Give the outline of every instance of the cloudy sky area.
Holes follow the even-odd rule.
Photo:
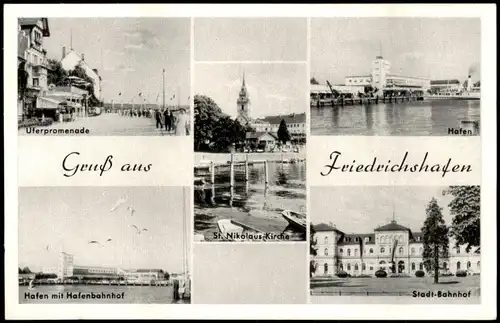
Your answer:
[[[396,222],[411,229],[415,232],[420,232],[426,216],[425,210],[431,198],[435,197],[442,211],[445,222],[451,225],[452,218],[449,212],[448,204],[452,199],[451,195],[443,196],[442,191],[447,187],[427,186],[382,186],[376,187],[339,186],[335,187],[312,187],[310,191],[311,201],[311,221],[315,224],[332,222],[337,228],[346,233],[372,233],[377,226],[388,224],[393,218],[393,204]]]
[[[480,54],[481,50],[480,19],[464,18],[316,18],[311,20],[311,74],[323,84],[326,79],[335,84],[344,84],[344,76],[355,75],[366,75],[370,73],[371,63],[381,51],[383,57],[392,63],[391,73],[408,76],[425,77],[432,79],[450,79],[457,78],[463,82],[467,77],[471,67],[474,81],[480,80]]]
[[[296,113],[304,113],[308,106],[306,92],[308,82],[305,64],[292,64],[195,64],[195,93],[211,97],[223,111],[233,117],[237,117],[237,101],[242,82],[243,72],[245,75],[245,80],[250,100],[250,117],[255,118],[272,115]]]
[[[288,61],[305,61],[307,57],[307,18],[196,18],[194,24],[195,61],[225,61],[229,60],[242,61],[275,61],[279,60]]]
[[[19,196],[19,264],[21,268],[27,266],[33,271],[57,267],[59,252],[63,250],[74,255],[76,265],[119,267],[124,268],[158,268],[172,272],[182,272],[183,201],[190,200],[188,188],[184,200],[182,187],[44,187],[42,188],[21,188]],[[129,201],[111,213],[111,208],[121,196],[129,196]],[[138,235],[132,225],[149,230]],[[127,205],[137,209],[133,217],[126,209]],[[103,247],[88,242],[94,239],[103,243]],[[104,243],[109,237],[113,241]]]
[[[176,104],[179,96],[181,105],[188,104],[188,98],[190,94],[190,74],[189,70],[190,60],[190,19],[184,18],[49,18],[50,37],[44,39],[44,47],[48,50],[48,58],[61,59],[63,45],[69,50],[72,36],[73,49],[85,55],[85,59],[92,68],[97,68],[103,80],[102,88],[105,101],[126,102],[131,102],[134,97],[135,103],[139,103],[138,95],[141,91],[149,103],[162,102],[162,69],[166,69],[165,78],[166,104],[172,103]],[[175,93],[177,98],[169,102]],[[118,95],[121,91],[122,97]]]

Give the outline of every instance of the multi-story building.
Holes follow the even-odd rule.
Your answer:
[[[85,55],[79,53],[73,49],[70,49],[70,51],[66,52],[66,47],[63,47],[62,51],[61,66],[67,71],[73,70],[76,66],[80,65],[84,69],[86,74],[92,79],[93,83],[93,93],[94,97],[100,101],[102,101],[101,84],[102,79],[98,72],[98,70],[94,68],[91,68],[85,60]]]
[[[383,58],[382,56],[377,56],[375,60],[372,63],[370,74],[355,76],[345,76],[345,85],[354,86],[371,86],[382,91],[380,95],[385,92],[400,91],[419,91],[424,92],[431,88],[430,80],[426,78],[391,74],[391,63]]]
[[[314,276],[329,275],[335,275],[341,271],[345,271],[353,276],[360,275],[374,275],[377,270],[383,269],[390,273],[394,261],[396,272],[414,275],[417,270],[424,270],[423,249],[423,234],[419,232],[413,232],[408,228],[399,224],[392,220],[389,224],[375,228],[373,233],[361,234],[347,234],[338,229],[334,225],[322,223],[314,226],[315,234],[313,238],[316,243],[317,255],[311,257],[315,265]],[[455,274],[459,270],[466,270],[470,273],[480,272],[480,248],[474,248],[467,253],[464,246],[454,248],[454,241],[450,239],[449,258],[441,260],[441,270]]]
[[[74,276],[73,275],[74,265],[74,256],[70,254],[63,252],[61,252],[59,257],[59,261],[57,271],[57,275],[59,279],[63,279]]]
[[[50,37],[50,32],[47,18],[19,18],[18,21],[18,42],[18,64],[24,64],[24,70],[28,73],[27,88],[23,98],[22,109],[18,109],[22,119],[22,114],[33,110],[36,106],[37,97],[43,97],[48,88],[47,81],[48,72],[46,55],[47,53],[43,46],[43,37]]]
[[[430,83],[431,87],[430,89],[432,94],[446,95],[447,94],[457,94],[457,93],[462,91],[463,87],[461,83],[458,79],[451,79],[447,80],[432,80]]]

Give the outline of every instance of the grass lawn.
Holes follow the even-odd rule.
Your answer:
[[[433,277],[425,277],[419,278],[415,277],[403,278],[348,278],[342,279],[335,277],[328,279],[317,279],[313,278],[310,283],[311,295],[322,295],[339,296],[343,295],[350,296],[366,296],[373,295],[402,296],[404,295],[413,296],[414,291],[425,292],[433,291],[456,292],[467,293],[471,291],[471,296],[480,296],[480,276],[469,276],[464,278],[454,277],[439,277],[439,284],[433,284]]]

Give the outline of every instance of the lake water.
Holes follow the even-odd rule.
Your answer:
[[[480,100],[437,100],[435,101],[415,101],[411,102],[348,106],[340,107],[311,107],[311,135],[356,135],[367,136],[371,135],[388,136],[392,135],[417,136],[447,136],[449,128],[461,129],[461,121],[480,121]]]
[[[230,180],[229,167],[218,168],[215,178],[215,188],[214,205],[209,203],[210,190],[195,190],[195,232],[203,234],[206,240],[214,240],[214,233],[218,232],[217,221],[221,219],[233,219],[265,232],[278,233],[287,232],[290,236],[290,240],[301,241],[305,240],[305,234],[297,231],[288,226],[288,222],[281,215],[282,210],[290,210],[300,212],[306,212],[306,162],[288,163],[275,162],[268,164],[269,183],[266,189],[265,184],[264,164],[256,164],[249,167],[249,183],[244,183],[244,167],[235,167],[235,185],[233,191],[232,206],[230,206],[231,192],[228,185]],[[195,176],[209,178],[208,172],[195,172]]]
[[[161,287],[151,286],[112,286],[90,285],[39,285],[31,290],[26,286],[19,286],[19,304],[34,303],[68,303],[91,304],[102,304],[106,303],[110,304],[119,303],[160,304],[185,303],[189,301],[173,301],[173,290],[172,286],[165,286]],[[68,292],[75,293],[91,293],[111,295],[111,293],[121,298],[109,299],[74,299],[66,297]],[[49,299],[31,299],[26,297],[26,293],[33,295],[47,295]],[[53,298],[53,295],[61,295],[62,292],[63,298]]]

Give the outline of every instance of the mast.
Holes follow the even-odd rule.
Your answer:
[[[162,109],[166,108],[165,107],[165,69],[163,69],[162,72],[162,91],[163,95],[162,104]]]

